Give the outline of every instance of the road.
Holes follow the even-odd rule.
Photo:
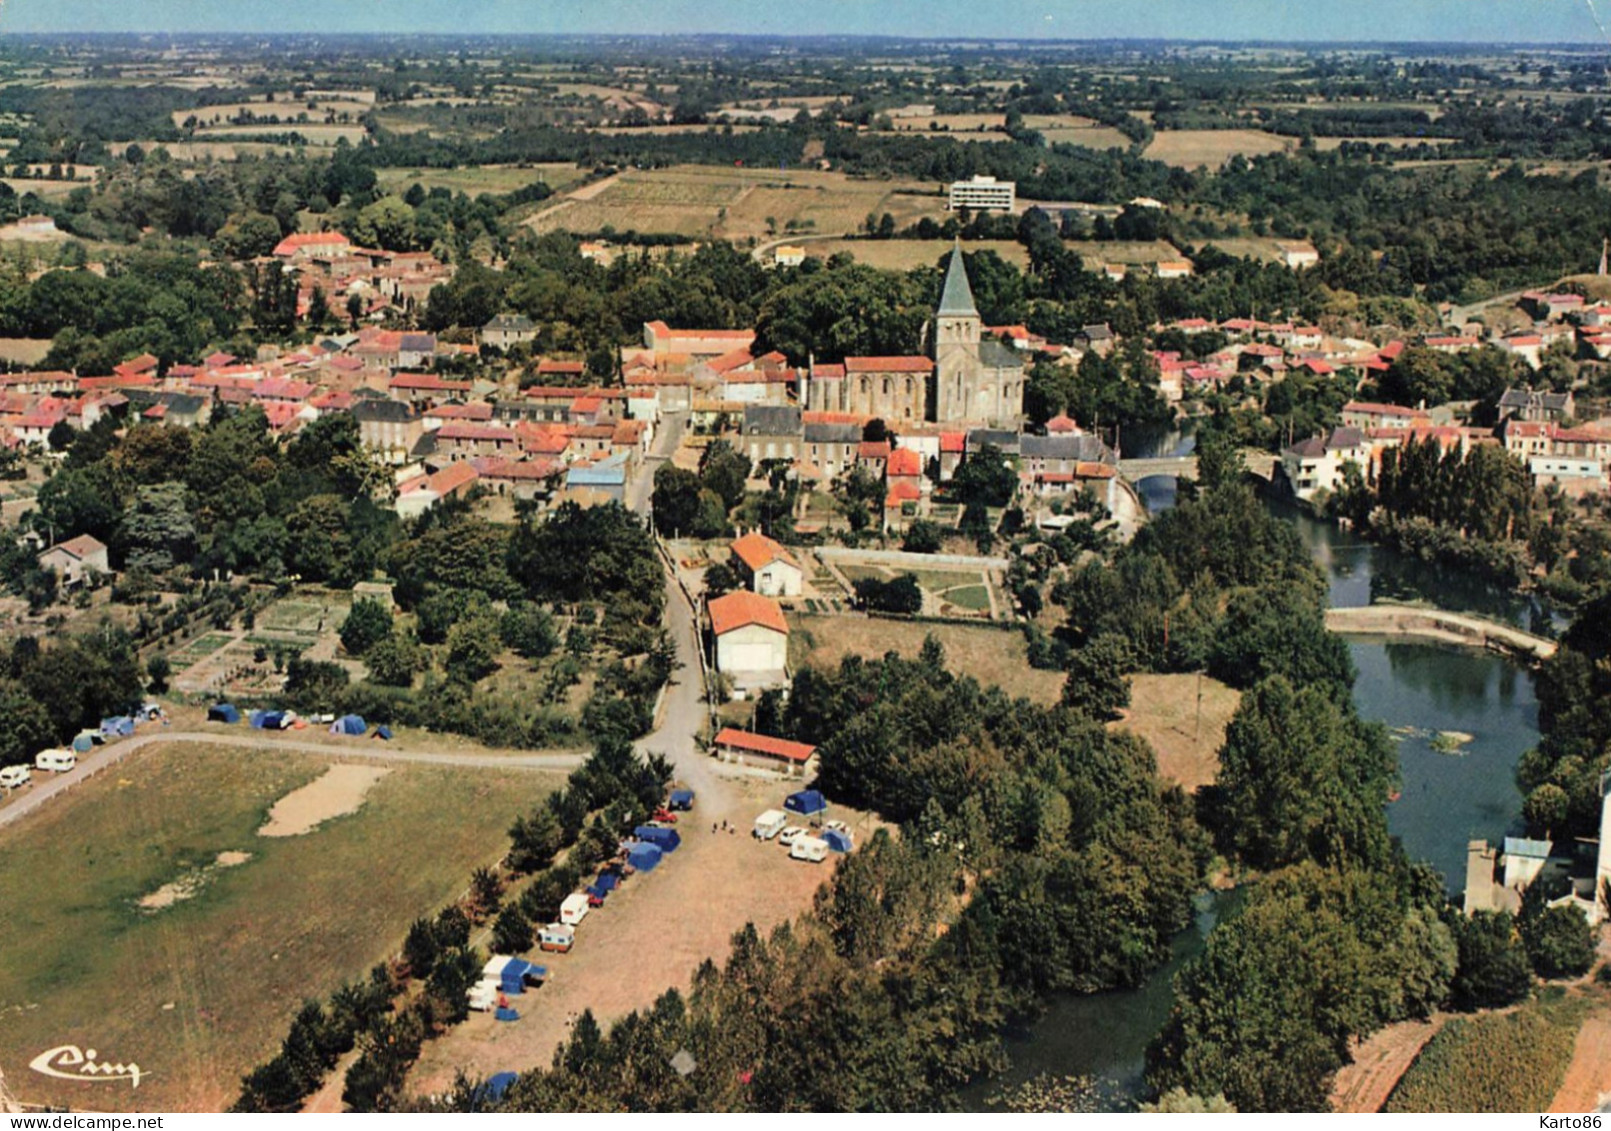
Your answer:
[[[1512,305],[1520,299],[1522,295],[1532,290],[1548,287],[1551,283],[1547,282],[1535,287],[1524,288],[1498,295],[1464,306],[1452,307],[1446,320],[1447,324],[1459,327],[1472,320],[1476,314],[1489,307],[1500,305]]]
[[[664,413],[652,448],[646,455],[640,472],[627,487],[625,501],[628,508],[643,518],[648,519],[654,472],[674,454],[690,422],[691,413]]]
[[[394,750],[369,739],[353,739],[350,744],[297,740],[260,732],[249,735],[213,731],[179,732],[157,729],[106,746],[81,758],[75,771],[59,775],[35,774],[37,783],[24,795],[0,809],[0,830],[39,809],[43,804],[100,771],[118,763],[148,746],[192,743],[256,750],[285,750],[388,764],[425,764],[494,769],[524,769],[568,772],[582,763],[583,754],[480,755],[439,752],[418,752]]]

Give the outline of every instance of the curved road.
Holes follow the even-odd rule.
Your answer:
[[[259,737],[221,732],[177,732],[156,730],[105,746],[81,759],[76,769],[66,774],[50,775],[17,800],[0,809],[0,828],[4,828],[30,814],[51,799],[152,744],[193,743],[257,750],[284,750],[389,764],[429,764],[491,769],[513,769],[568,772],[581,764],[585,754],[476,755],[441,752],[409,752],[379,746],[367,738],[349,745],[272,737]]]

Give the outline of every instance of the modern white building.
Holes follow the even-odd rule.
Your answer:
[[[975,211],[996,210],[1011,211],[1015,206],[1016,182],[999,181],[993,176],[976,175],[969,180],[953,182],[950,187],[948,205],[950,211],[965,208]]]

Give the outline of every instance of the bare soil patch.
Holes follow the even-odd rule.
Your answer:
[[[1177,781],[1187,792],[1214,781],[1218,770],[1218,751],[1223,744],[1226,727],[1240,700],[1240,692],[1210,677],[1191,674],[1138,674],[1131,676],[1131,705],[1124,719],[1114,725],[1127,729],[1148,741],[1157,753],[1159,774]]]
[[[389,773],[389,768],[339,764],[330,767],[321,777],[281,798],[270,811],[268,820],[258,831],[258,835],[266,837],[286,837],[302,835],[312,831],[325,821],[354,812],[361,806],[373,785]]]
[[[1144,157],[1184,168],[1208,167],[1217,168],[1233,155],[1257,156],[1295,148],[1296,139],[1284,138],[1258,130],[1180,130],[1159,132],[1144,152]]]
[[[1568,1067],[1566,1077],[1549,1110],[1553,1113],[1581,1113],[1599,1110],[1611,1096],[1611,1013],[1601,1011],[1587,1019],[1577,1035],[1572,1059]]]
[[[218,853],[212,864],[190,870],[177,879],[165,884],[137,901],[138,908],[144,912],[157,912],[194,897],[201,892],[218,869],[239,866],[251,859],[251,853],[231,850]]]
[[[1437,1014],[1429,1021],[1406,1021],[1387,1026],[1352,1047],[1353,1061],[1338,1072],[1333,1084],[1330,1100],[1333,1111],[1344,1113],[1376,1113],[1382,1108],[1405,1072],[1414,1061],[1426,1043],[1434,1036],[1447,1020],[1447,1014]]]

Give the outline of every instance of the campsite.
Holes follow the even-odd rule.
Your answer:
[[[9,900],[0,931],[0,1064],[23,1066],[48,1049],[71,1043],[139,1064],[147,1074],[136,1090],[123,1083],[81,1084],[28,1073],[29,1098],[102,1110],[220,1110],[233,1100],[240,1076],[274,1047],[301,1001],[322,996],[393,952],[416,908],[437,905],[457,894],[469,872],[501,854],[510,817],[560,781],[560,774],[400,764],[371,785],[358,808],[303,835],[268,838],[257,834],[278,800],[319,780],[333,763],[321,755],[186,744],[154,745],[100,774],[0,834],[0,886]],[[250,860],[212,870],[199,890],[154,912],[139,910],[139,900],[233,852],[250,852]]]

